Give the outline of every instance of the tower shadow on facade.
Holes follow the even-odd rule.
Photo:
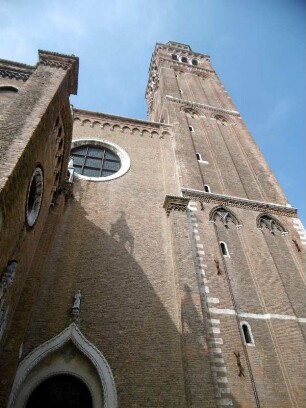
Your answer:
[[[137,404],[148,407],[165,406],[186,407],[184,394],[188,392],[188,404],[202,403],[192,372],[204,366],[202,389],[206,394],[205,401],[214,400],[213,390],[209,373],[209,361],[203,328],[196,327],[198,311],[193,308],[191,294],[182,303],[182,307],[188,311],[190,319],[187,323],[191,329],[188,334],[188,338],[182,338],[180,329],[174,322],[175,312],[164,291],[157,292],[153,285],[173,291],[174,287],[170,288],[165,274],[164,280],[158,283],[153,276],[147,276],[132,253],[134,238],[123,211],[114,223],[109,220],[109,233],[104,230],[88,219],[88,215],[80,203],[74,199],[66,208],[57,236],[47,260],[42,284],[39,292],[38,299],[24,343],[25,355],[50,338],[50,332],[55,336],[71,323],[73,319],[70,313],[74,293],[80,289],[82,293],[82,300],[78,326],[85,335],[105,356],[113,372],[117,388],[119,402],[128,400],[131,407]],[[149,258],[150,248],[147,248]]]

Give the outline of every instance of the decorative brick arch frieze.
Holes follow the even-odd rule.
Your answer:
[[[117,394],[114,380],[111,369],[102,353],[91,343],[85,337],[75,323],[72,323],[58,335],[42,344],[36,348],[21,361],[18,367],[12,388],[8,406],[8,408],[17,408],[22,407],[25,401],[21,401],[20,393],[28,377],[33,369],[45,358],[50,354],[58,350],[69,342],[72,342],[77,349],[90,361],[97,371],[103,390],[103,394],[104,408],[117,408]],[[36,380],[36,386],[41,382],[52,375],[63,374],[70,374],[78,377],[88,385],[84,379],[79,373],[66,368],[63,372],[59,367],[55,366],[53,372],[51,367],[51,374],[48,370],[48,374],[42,372],[40,379]],[[35,387],[31,384],[28,391],[28,397]],[[94,408],[99,408],[93,397]]]
[[[35,67],[29,65],[18,63],[15,62],[2,60],[0,63],[0,77],[5,78],[14,79],[12,80],[22,81],[24,82],[31,76],[35,69]]]
[[[113,131],[119,130],[121,132],[127,134],[138,134],[141,136],[147,136],[153,138],[163,139],[167,137],[171,137],[171,125],[168,125],[150,122],[146,123],[139,121],[141,123],[134,123],[131,121],[124,122],[119,120],[108,120],[111,118],[104,119],[100,119],[88,117],[83,117],[80,115],[76,114],[74,118],[74,123],[79,124],[82,126],[88,126],[92,128]]]

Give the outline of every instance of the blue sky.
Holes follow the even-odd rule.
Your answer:
[[[213,65],[286,194],[291,205],[298,208],[302,222],[306,225],[306,127],[305,123],[306,99],[306,2],[302,0],[116,0],[110,1],[100,0],[47,0],[0,0],[0,57],[30,64],[37,63],[37,49],[42,49],[76,55],[80,57],[79,95],[71,99],[75,107],[146,119],[146,106],[144,95],[150,59],[156,42],[177,41],[191,45],[194,51],[209,54]]]

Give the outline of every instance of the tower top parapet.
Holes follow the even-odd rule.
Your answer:
[[[151,59],[147,85],[145,93],[145,97],[148,103],[148,114],[152,109],[152,100],[154,92],[158,89],[160,71],[163,66],[171,69],[193,73],[198,73],[205,76],[207,72],[214,72],[210,64],[210,59],[209,55],[194,52],[189,45],[171,41],[164,44],[162,43],[156,43]]]
[[[185,44],[180,43],[172,41],[170,41],[166,43],[166,45],[177,48],[181,50],[183,50],[192,51],[190,46]]]

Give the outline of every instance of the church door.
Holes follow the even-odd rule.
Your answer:
[[[73,376],[64,374],[66,375],[59,375],[53,376],[44,381],[40,384],[34,390],[27,401],[26,408],[91,408],[93,407],[91,395],[85,383]]]

